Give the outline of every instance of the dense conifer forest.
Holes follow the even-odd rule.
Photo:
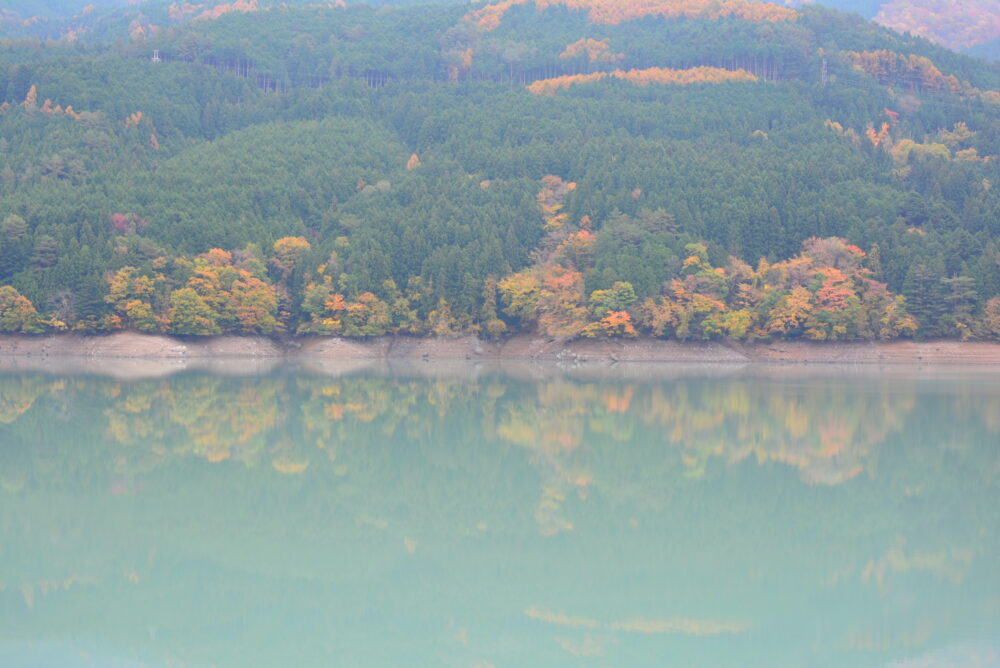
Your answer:
[[[492,337],[527,331],[554,338],[655,336],[680,339],[801,337],[814,340],[1000,337],[1000,68],[832,9],[734,0],[515,0],[467,5],[236,2],[162,2],[81,9],[74,24],[41,18],[29,26],[0,12],[0,298],[0,332],[136,330],[177,334],[477,335]]]

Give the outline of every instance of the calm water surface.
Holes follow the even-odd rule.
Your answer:
[[[776,370],[713,372],[671,370],[577,374],[536,368],[511,375],[465,371],[431,377],[404,371],[336,375],[286,369],[249,378],[191,372],[151,381],[33,372],[0,374],[0,666],[595,666],[999,666],[1000,645],[1000,377],[985,374]]]

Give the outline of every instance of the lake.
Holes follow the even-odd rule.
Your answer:
[[[418,363],[382,368],[236,368],[127,379],[53,369],[0,373],[0,666],[594,666],[998,666],[1000,645],[1000,376],[954,370],[647,366],[583,369],[522,365],[487,369]]]

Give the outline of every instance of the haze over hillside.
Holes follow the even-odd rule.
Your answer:
[[[202,0],[198,2],[165,0],[10,0],[0,12],[0,22],[8,30],[45,38],[71,37],[76,38],[86,34],[95,23],[120,21],[165,27],[195,18],[214,17],[230,11],[254,11],[281,3],[270,0]],[[955,50],[990,58],[1000,57],[1000,0],[779,0],[778,4],[793,7],[815,4],[855,13],[894,30],[922,36]],[[289,4],[338,6],[344,4],[363,4],[351,0],[294,0]],[[428,4],[425,0],[371,0],[365,4],[373,6]],[[436,4],[468,4],[463,2],[444,0]]]
[[[855,12],[884,26],[899,32],[907,32],[924,37],[955,50],[995,59],[1000,55],[1000,0],[786,0],[785,5],[798,6],[814,3],[849,12]]]

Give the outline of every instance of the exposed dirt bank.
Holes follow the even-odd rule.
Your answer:
[[[691,377],[774,377],[786,381],[819,375],[873,378],[968,377],[968,373],[1000,374],[1000,344],[954,342],[823,344],[800,342],[744,345],[643,340],[620,342],[581,341],[564,344],[519,336],[500,344],[469,338],[445,339],[383,339],[368,341],[333,339],[300,339],[282,345],[265,338],[240,337],[182,340],[128,333],[103,336],[0,337],[0,373],[33,372],[109,376],[123,381],[165,377],[181,372],[199,371],[232,376],[264,375],[283,367],[331,378],[360,373],[467,380],[496,375],[525,380],[542,380],[554,377],[609,380],[658,381]]]
[[[266,338],[248,337],[210,337],[190,340],[128,332],[107,335],[85,336],[71,334],[40,336],[0,336],[0,355],[20,356],[87,357],[116,358],[154,358],[161,359],[199,357],[208,358],[231,357],[282,357],[286,354],[283,346]]]
[[[256,358],[257,362],[247,367],[285,360],[321,365],[326,361],[369,360],[473,360],[552,361],[570,364],[586,363],[657,362],[742,365],[750,363],[791,364],[888,365],[892,364],[986,366],[1000,368],[1000,343],[944,341],[918,342],[907,341],[848,343],[781,342],[742,344],[729,342],[681,342],[646,339],[626,341],[584,341],[558,342],[520,335],[498,343],[466,337],[448,339],[388,337],[364,341],[332,338],[300,338],[283,344],[263,337],[216,337],[183,339],[127,332],[98,336],[62,335],[40,336],[0,336],[0,358],[42,357],[198,361],[197,366],[210,366],[212,360]]]

